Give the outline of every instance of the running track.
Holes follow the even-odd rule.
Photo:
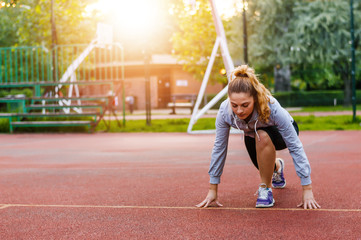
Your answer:
[[[314,194],[323,209],[317,210],[303,210],[296,207],[301,198],[300,179],[296,176],[292,161],[286,149],[278,154],[285,159],[287,188],[274,190],[275,207],[268,209],[255,209],[255,194],[259,181],[258,173],[251,164],[240,135],[231,135],[228,156],[219,191],[219,200],[225,206],[221,208],[198,209],[193,206],[203,200],[208,190],[208,170],[210,154],[215,135],[189,135],[184,133],[90,134],[28,134],[0,135],[0,239],[261,239],[361,239],[361,131],[340,131],[312,132],[302,131],[300,136],[311,163]]]

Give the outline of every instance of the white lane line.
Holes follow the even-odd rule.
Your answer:
[[[4,209],[10,206],[8,205],[0,205],[0,209]]]
[[[164,206],[139,206],[133,205],[135,206],[111,205],[57,205],[35,204],[0,204],[0,210],[9,207],[34,207],[57,208],[97,208],[120,209],[172,209],[195,210],[222,210],[257,211],[305,211],[304,208],[248,208],[226,207],[214,207],[204,208],[200,209],[196,207]],[[305,210],[307,211],[311,211],[334,212],[361,212],[361,209],[324,209],[315,209],[309,210],[311,209]]]

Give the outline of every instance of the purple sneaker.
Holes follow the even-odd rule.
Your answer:
[[[284,188],[286,185],[286,181],[284,177],[284,161],[282,160],[283,159],[277,158],[279,161],[281,166],[279,170],[278,171],[273,173],[272,182],[272,187],[275,188]]]
[[[256,208],[265,208],[274,206],[275,201],[273,197],[272,189],[270,188],[265,188],[261,187],[262,185],[264,186],[267,184],[262,183],[259,188],[255,195],[259,194],[258,195],[258,196],[256,204]]]

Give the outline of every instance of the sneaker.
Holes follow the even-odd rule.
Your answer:
[[[275,188],[284,188],[286,185],[286,181],[284,177],[284,161],[282,159],[278,158],[279,161],[281,166],[278,170],[278,171],[273,173],[272,182],[272,187]]]
[[[264,188],[260,186],[264,185],[265,186],[267,184],[261,183],[259,188],[255,195],[259,194],[258,195],[258,196],[256,204],[256,208],[263,208],[270,207],[274,206],[275,201],[273,197],[272,189],[270,188]]]

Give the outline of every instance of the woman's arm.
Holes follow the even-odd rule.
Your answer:
[[[284,109],[280,106],[278,102],[275,102],[275,107],[273,113],[273,118],[282,136],[293,159],[293,160],[297,174],[301,179],[301,184],[303,189],[302,200],[300,204],[296,207],[304,207],[304,209],[313,209],[320,208],[320,205],[316,201],[313,194],[312,189],[310,173],[311,175],[311,168],[307,157],[302,144],[290,120],[292,119],[289,113]]]
[[[218,185],[220,182],[220,178],[222,174],[227,154],[228,142],[229,136],[230,126],[224,119],[223,115],[227,109],[226,102],[223,102],[217,115],[216,124],[216,137],[212,151],[210,167],[208,172],[210,177],[210,187],[207,195],[205,199],[200,203],[195,206],[200,207],[208,207],[211,203],[215,202],[217,206],[222,206],[217,199],[217,193]]]
[[[227,114],[226,110],[227,106],[225,103],[222,103],[221,107],[217,115],[215,127],[216,127],[216,135],[214,145],[212,150],[210,167],[209,168],[210,184],[219,184],[221,175],[222,175],[227,155],[229,135],[230,129],[230,125],[225,120],[223,116]]]
[[[302,186],[306,185],[310,185],[312,183],[311,178],[311,168],[308,159],[304,150],[303,145],[298,136],[296,132],[292,123],[293,120],[289,113],[283,108],[281,107],[279,103],[275,100],[274,104],[273,102],[271,117],[283,138],[285,142],[290,154],[292,157],[297,175],[300,177]]]

